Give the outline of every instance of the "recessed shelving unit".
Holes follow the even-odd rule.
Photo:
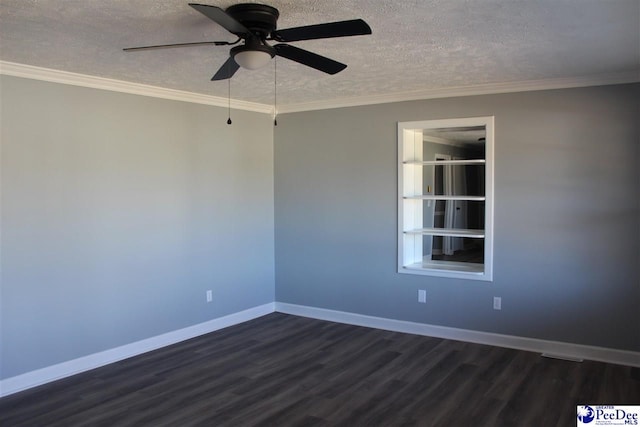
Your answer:
[[[398,272],[403,273],[491,281],[492,277],[493,229],[493,146],[494,142],[493,117],[472,118],[398,123]]]

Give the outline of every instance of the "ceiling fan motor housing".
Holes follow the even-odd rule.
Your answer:
[[[235,4],[226,9],[226,13],[242,24],[254,34],[263,40],[269,36],[276,28],[279,15],[279,11],[275,8],[267,5],[250,3]]]

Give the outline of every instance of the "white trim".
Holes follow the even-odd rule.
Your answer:
[[[201,104],[223,107],[228,108],[229,100],[225,98],[141,84],[56,70],[9,62],[0,61],[0,74],[18,77],[51,82],[98,89],[159,98]],[[231,99],[231,107],[236,109],[270,114],[274,111],[272,106],[268,105]]]
[[[275,303],[268,303],[192,326],[93,354],[57,364],[9,378],[0,381],[0,398],[20,391],[113,363],[128,358],[135,356],[224,328],[248,321],[274,312]]]
[[[636,72],[627,72],[586,76],[501,83],[493,83],[467,86],[420,90],[390,94],[374,95],[291,104],[278,106],[278,114],[307,111],[358,106],[430,99],[493,94],[532,91],[584,87],[631,83],[640,82],[640,74]]]
[[[603,74],[586,76],[488,84],[418,90],[388,94],[360,96],[355,97],[279,105],[278,114],[378,104],[441,98],[545,90],[632,83],[640,82],[640,73],[635,72]],[[141,84],[122,81],[4,61],[0,61],[0,74],[46,81],[160,98],[225,107],[229,106],[227,98],[211,96]],[[237,100],[231,100],[231,108],[262,113],[273,114],[273,106],[269,105]]]
[[[275,311],[282,313],[366,327],[454,340],[509,348],[540,353],[550,353],[557,357],[598,361],[629,366],[640,367],[640,352],[627,351],[608,348],[530,338],[454,328],[378,317],[286,303],[275,302]]]

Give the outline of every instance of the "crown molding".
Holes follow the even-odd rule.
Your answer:
[[[81,74],[51,69],[4,61],[0,61],[0,74],[18,77],[64,84],[105,90],[152,97],[201,104],[223,107],[228,108],[229,100],[225,98],[141,84]],[[273,106],[231,99],[231,107],[235,109],[271,114],[273,110]]]
[[[640,82],[640,70],[631,72],[604,74],[564,78],[536,80],[429,89],[396,93],[345,98],[278,105],[278,114],[368,105],[442,98],[546,90],[632,83]],[[0,60],[0,74],[58,83],[153,97],[223,107],[228,107],[230,101],[226,98],[206,95],[117,80],[86,75],[10,62]],[[273,114],[273,106],[269,105],[231,99],[231,108],[269,114]]]
[[[493,94],[546,90],[631,83],[640,82],[640,71],[632,72],[605,74],[575,77],[499,83],[421,90],[389,94],[375,95],[327,100],[303,103],[282,105],[278,107],[278,114],[317,110],[379,104],[430,99]]]

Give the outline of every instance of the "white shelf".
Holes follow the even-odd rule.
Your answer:
[[[405,161],[402,163],[409,165],[481,165],[486,164],[486,159],[469,159],[467,160],[448,160],[426,161],[416,161],[418,160],[410,161]]]
[[[455,262],[443,261],[425,261],[403,266],[404,269],[413,270],[423,270],[448,271],[453,271],[469,273],[484,274],[484,264],[474,263]]]
[[[412,230],[404,231],[405,234],[424,235],[455,237],[478,238],[484,238],[485,234],[484,230],[470,229],[454,229],[432,228],[424,228],[420,229],[416,229]]]
[[[481,196],[466,196],[444,195],[419,195],[415,196],[406,196],[402,198],[410,200],[451,200],[472,201],[485,201],[487,197]]]

